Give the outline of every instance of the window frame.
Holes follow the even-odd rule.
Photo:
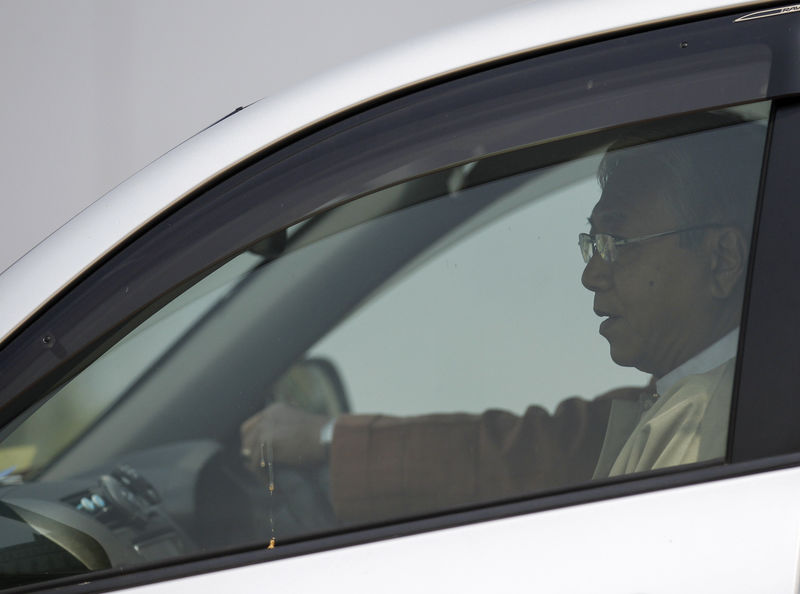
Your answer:
[[[517,501],[433,514],[426,517],[286,544],[274,552],[247,550],[188,561],[177,559],[156,570],[145,566],[121,577],[115,569],[81,576],[80,580],[57,580],[42,586],[74,585],[74,589],[86,590],[76,582],[90,581],[96,588],[124,587],[405,535],[578,504],[716,480],[800,464],[800,443],[791,437],[784,416],[798,411],[791,397],[792,378],[790,325],[785,320],[800,321],[800,309],[775,299],[781,283],[774,265],[788,271],[799,257],[790,250],[790,234],[778,232],[800,206],[791,200],[791,149],[800,148],[800,134],[790,134],[800,128],[800,106],[790,99],[774,104],[764,159],[763,180],[751,257],[731,417],[728,464],[703,463],[569,489],[554,494],[526,496]],[[248,220],[252,211],[239,211],[235,222],[200,245],[185,242],[184,233],[196,238],[222,208],[229,191],[254,182],[258,174],[271,171],[341,134],[376,121],[389,128],[392,116],[411,110],[420,93],[444,97],[470,77],[493,72],[483,69],[462,77],[419,89],[339,119],[252,160],[205,187],[103,261],[4,344],[0,354],[2,365],[33,365],[46,361],[43,370],[16,386],[6,383],[0,399],[0,423],[5,425],[50,389],[56,377],[87,352],[101,348],[169,299],[187,283],[208,273],[241,249],[314,213],[356,198],[365,192],[345,196],[332,203],[308,198],[286,205],[274,199],[263,201],[258,217],[270,223],[256,229]],[[595,40],[567,50],[589,54],[597,43],[623,43],[632,36],[651,36],[657,51],[667,52],[666,44],[675,40],[741,36],[738,30],[723,32],[733,15]],[[800,94],[800,75],[787,59],[773,66],[766,95],[751,100]],[[749,24],[754,38],[779,48],[795,43],[775,18]],[[165,263],[151,275],[155,281],[124,295],[119,291],[132,271],[142,274],[159,256],[172,250],[181,256]],[[781,406],[764,413],[757,386],[771,385]],[[758,446],[763,423],[773,428],[779,438],[769,447]],[[549,59],[539,55],[493,68],[522,67],[531,61]],[[781,361],[779,374],[773,374],[775,361]],[[81,322],[91,318],[95,321],[82,328]],[[637,61],[647,61],[648,56],[637,56]],[[384,181],[387,185],[407,178]]]
[[[757,215],[740,343],[740,362],[736,379],[729,439],[729,458],[732,463],[756,463],[761,469],[780,468],[788,455],[790,459],[800,454],[800,436],[792,420],[800,416],[800,378],[797,374],[797,342],[795,329],[800,327],[800,304],[791,289],[791,271],[800,270],[800,254],[793,250],[791,226],[800,214],[800,203],[794,199],[797,184],[796,165],[791,157],[800,153],[800,101],[790,98],[775,104],[765,159],[767,163],[762,184],[762,195]],[[764,393],[769,395],[769,408],[764,406]]]

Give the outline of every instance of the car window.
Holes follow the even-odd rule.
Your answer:
[[[5,430],[0,447],[0,495],[4,520],[31,527],[30,543],[45,530],[60,547],[50,555],[54,562],[66,549],[88,569],[126,566],[246,546],[275,547],[307,536],[546,493],[725,457],[728,421],[747,266],[770,104],[761,103],[553,139],[430,172],[367,194],[272,235],[218,266],[120,334],[112,347],[80,364],[42,403]],[[15,546],[26,552],[24,535]]]
[[[659,140],[644,140],[665,132],[664,124],[619,137],[603,149],[560,163],[460,190],[457,183],[502,164],[487,162],[448,171],[446,200],[482,205],[474,216],[423,251],[369,299],[309,350],[309,356],[330,360],[356,414],[338,417],[329,428],[332,498],[338,517],[358,522],[396,517],[558,488],[572,484],[724,457],[750,233],[761,165],[766,120],[727,125],[725,116],[707,115],[723,126]],[[710,256],[714,266],[728,266],[725,288],[702,281],[695,268],[713,242],[726,237],[734,251]],[[273,423],[291,418],[268,405],[250,443],[270,438]],[[413,207],[420,217],[436,216],[434,201]],[[403,212],[409,230],[417,228],[412,212]],[[714,195],[718,206],[700,204]],[[574,229],[584,228],[577,246]],[[670,243],[679,251],[666,255]]]
[[[174,346],[176,341],[205,315],[215,304],[221,300],[246,271],[258,264],[262,258],[251,252],[245,252],[172,301],[124,337],[88,368],[72,379],[6,439],[0,452],[0,467],[13,474],[37,474],[49,465],[74,440],[78,438],[134,384],[144,370],[152,366]]]

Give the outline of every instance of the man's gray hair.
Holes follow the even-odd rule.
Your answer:
[[[764,125],[725,113],[704,113],[687,116],[676,127],[674,121],[648,127],[644,133],[636,133],[619,139],[609,147],[598,170],[598,179],[603,191],[639,193],[642,199],[663,198],[683,225],[719,224],[738,226],[748,238],[753,224],[753,214],[759,186],[766,132]]]

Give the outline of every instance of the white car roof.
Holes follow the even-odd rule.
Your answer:
[[[5,339],[54,296],[132,234],[211,179],[255,153],[327,117],[384,94],[441,75],[522,52],[628,28],[757,3],[710,0],[677,0],[667,3],[632,0],[540,0],[410,42],[318,77],[289,91],[257,103],[182,143],[92,204],[0,274],[0,341]]]

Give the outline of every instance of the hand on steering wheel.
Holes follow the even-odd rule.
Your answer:
[[[268,406],[245,421],[240,428],[242,452],[252,470],[260,470],[267,449],[271,449],[274,462],[296,466],[319,464],[325,461],[327,452],[320,439],[321,429],[331,420],[326,416],[309,413],[278,401]]]

